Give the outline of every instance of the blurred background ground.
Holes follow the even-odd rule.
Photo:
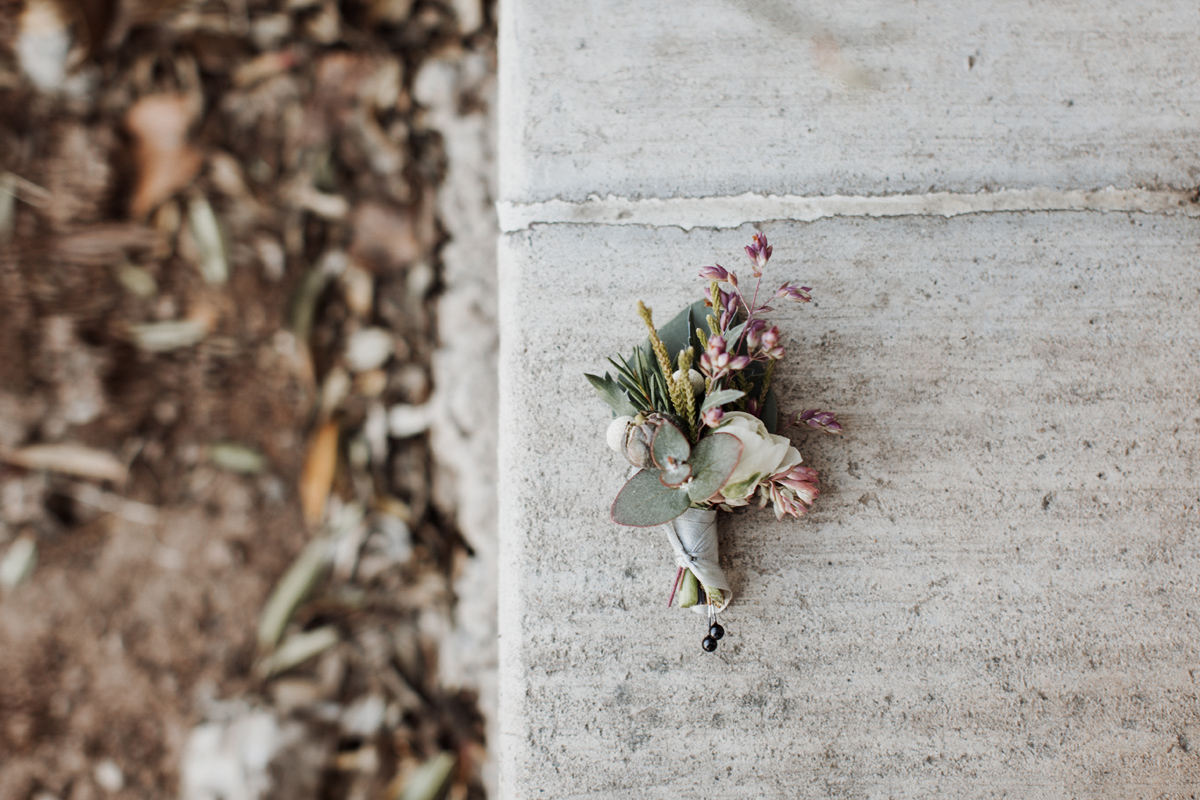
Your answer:
[[[489,119],[494,101],[494,11],[482,0],[114,0],[0,0],[0,798],[78,800],[98,798],[480,798],[490,781],[485,713],[494,699],[494,405],[494,262]]]

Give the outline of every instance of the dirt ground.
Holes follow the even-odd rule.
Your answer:
[[[426,416],[443,232],[434,201],[445,166],[441,140],[409,93],[424,60],[461,50],[495,55],[492,9],[417,0],[134,0],[0,1],[0,798],[354,798],[483,797],[484,726],[471,692],[442,689],[436,657],[456,601],[451,584],[467,548],[448,514],[432,505]]]

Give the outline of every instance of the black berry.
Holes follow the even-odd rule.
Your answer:
[[[723,626],[718,623],[714,623],[709,630],[709,636],[715,640],[721,640],[725,634]]]
[[[702,646],[705,651],[710,652],[717,650],[718,644],[717,639],[709,635],[702,640]]]

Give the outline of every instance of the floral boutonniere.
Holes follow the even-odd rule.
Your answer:
[[[752,294],[742,293],[737,274],[718,265],[701,268],[699,275],[708,282],[703,297],[656,330],[650,309],[639,301],[638,310],[650,336],[627,357],[608,358],[616,374],[585,375],[615,416],[607,431],[608,446],[624,455],[634,470],[612,504],[612,521],[631,527],[664,526],[678,565],[668,601],[707,615],[708,631],[702,642],[705,651],[714,651],[725,632],[716,615],[728,606],[733,591],[719,565],[716,512],[756,503],[761,507],[772,504],[777,519],[803,516],[818,496],[818,472],[804,465],[798,449],[778,431],[795,426],[836,434],[842,430],[833,413],[816,409],[790,413],[780,427],[778,401],[772,386],[773,373],[785,355],[778,328],[768,325],[763,315],[771,311],[768,301],[811,302],[811,289],[788,281],[760,303],[763,274],[774,250],[760,232],[746,248],[755,282]]]

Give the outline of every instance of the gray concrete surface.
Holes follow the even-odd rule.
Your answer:
[[[500,246],[500,795],[505,798],[1190,797],[1200,785],[1200,360],[1200,224],[1183,191],[1196,182],[1195,67],[1181,42],[1200,31],[1198,10],[1137,4],[988,5],[973,18],[946,5],[852,2],[806,17],[779,4],[576,4],[514,0],[501,7],[501,211],[509,214]],[[741,263],[740,248],[760,226],[776,247],[768,278],[814,286],[815,303],[775,314],[791,348],[779,391],[785,407],[839,410],[846,437],[795,436],[798,447],[823,476],[823,493],[810,517],[779,525],[768,512],[722,517],[722,561],[738,596],[724,616],[729,635],[715,656],[700,652],[701,620],[664,605],[674,568],[662,533],[618,528],[607,517],[625,466],[603,443],[608,413],[580,377],[643,336],[633,305],[641,298],[663,318],[695,297],[699,265]],[[805,223],[786,202],[739,206],[742,194],[859,195],[866,201],[901,190],[914,196],[908,215],[883,218],[836,209]],[[991,206],[972,193],[1004,185],[1061,203]],[[1142,206],[1071,200],[1076,189],[1145,190]],[[789,52],[762,14],[808,19]],[[929,193],[956,193],[978,205],[944,218]],[[824,121],[805,136],[793,135],[795,121]],[[777,104],[783,120],[751,114]],[[698,206],[656,205],[682,195]]]
[[[510,48],[500,76],[513,127],[501,143],[501,178],[507,201],[580,200],[594,193],[654,197],[736,195],[746,192],[810,195],[982,190],[998,188],[1138,186],[1194,187],[1200,180],[1200,49],[1195,46],[1200,10],[1194,2],[1016,3],[1000,0],[884,3],[876,0],[806,3],[781,0],[610,0],[581,3],[557,0],[512,0],[502,3],[501,33]]]

